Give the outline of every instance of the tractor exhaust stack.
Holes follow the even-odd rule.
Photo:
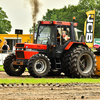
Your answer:
[[[35,23],[33,23],[33,42],[34,44],[34,40],[35,28]]]

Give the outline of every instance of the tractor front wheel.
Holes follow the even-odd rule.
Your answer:
[[[50,70],[51,66],[49,65],[51,65],[50,60],[46,55],[42,54],[35,54],[37,55],[33,55],[28,62],[28,72],[29,72],[31,76],[36,77],[43,77],[47,75]]]
[[[13,53],[9,55],[5,58],[4,63],[4,69],[7,74],[11,76],[19,76],[25,71],[25,67],[24,66],[14,65],[13,66],[13,61],[17,60],[16,59],[16,57]]]

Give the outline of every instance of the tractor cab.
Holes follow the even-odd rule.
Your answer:
[[[77,23],[66,22],[58,21],[41,21],[37,22],[39,23],[38,31],[37,33],[36,44],[40,44],[40,45],[42,44],[47,45],[47,54],[49,57],[53,57],[53,58],[57,56],[57,54],[56,56],[57,52],[61,52],[62,53],[61,51],[64,51],[64,49],[67,45],[69,42],[74,41],[78,41],[78,37],[76,29],[77,25]]]
[[[77,23],[66,22],[58,21],[39,21],[38,24],[39,22],[39,26],[37,34],[36,43],[37,44],[47,44],[49,41],[49,44],[54,45],[56,45],[57,43],[57,40],[59,43],[57,44],[60,44],[60,45],[64,44],[63,38],[66,42],[68,39],[77,40],[78,40],[78,37],[77,32],[75,28],[77,25]],[[59,41],[57,39],[57,34],[59,34]]]

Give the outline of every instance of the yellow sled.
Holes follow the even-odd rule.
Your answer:
[[[100,76],[100,52],[93,52],[95,53],[97,62],[96,63],[97,65],[96,70],[94,75],[96,75]]]

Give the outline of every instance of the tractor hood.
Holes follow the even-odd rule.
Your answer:
[[[15,48],[19,48],[28,49],[41,49],[46,50],[47,49],[47,45],[41,44],[37,44],[25,43],[17,43],[15,46]]]

